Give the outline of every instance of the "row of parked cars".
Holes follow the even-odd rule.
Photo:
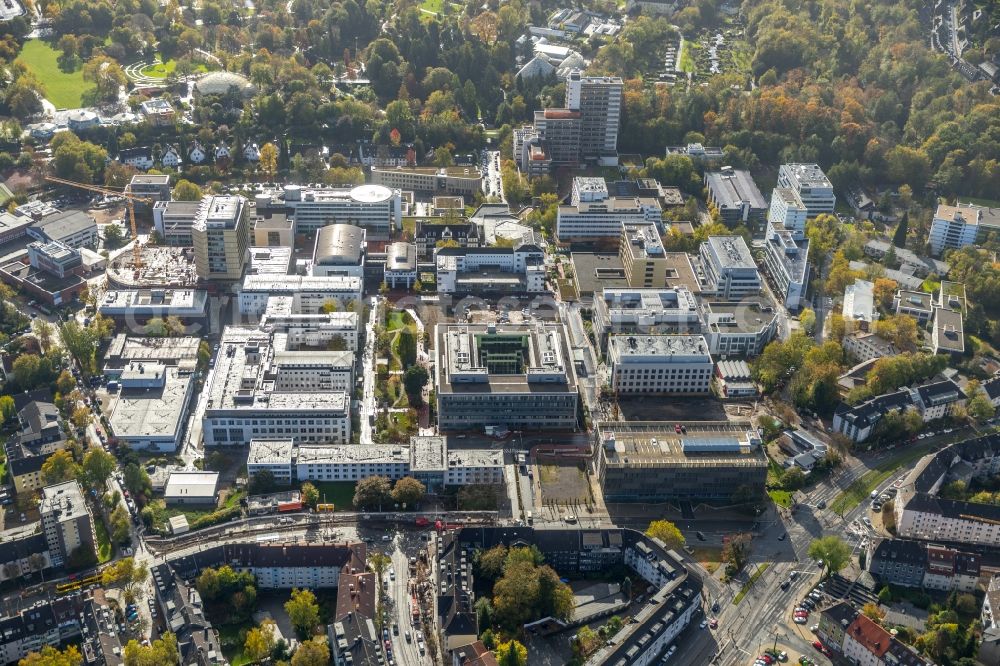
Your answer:
[[[798,605],[794,610],[793,621],[797,624],[807,624],[810,613],[823,598],[822,583],[812,590]]]
[[[788,654],[784,651],[766,650],[754,661],[754,666],[769,666],[776,663],[788,661]]]

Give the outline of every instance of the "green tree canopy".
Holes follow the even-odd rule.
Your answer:
[[[394,501],[399,504],[411,508],[423,499],[426,493],[426,487],[421,482],[414,478],[407,476],[396,481],[393,487],[391,494]]]
[[[841,570],[849,563],[851,554],[850,546],[842,539],[835,535],[829,535],[815,540],[811,543],[807,552],[810,558],[823,561],[823,565],[826,577]]]
[[[674,523],[666,520],[655,520],[650,523],[645,533],[648,536],[661,540],[670,548],[674,549],[683,547],[685,543],[684,537]]]
[[[356,483],[353,501],[355,508],[375,508],[389,505],[392,501],[392,488],[391,483],[387,477],[379,476],[372,476],[360,480]]]
[[[284,604],[284,608],[299,636],[304,638],[312,635],[319,622],[319,608],[314,593],[307,589],[292,588],[290,599]]]
[[[173,188],[173,199],[181,201],[201,201],[203,194],[201,188],[195,184],[185,179],[180,179]]]

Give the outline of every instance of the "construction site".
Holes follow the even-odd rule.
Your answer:
[[[119,254],[109,262],[107,273],[109,284],[121,288],[183,288],[196,286],[198,282],[193,248],[188,247],[155,246],[143,245],[140,252],[140,261],[138,267],[134,252],[130,250]]]

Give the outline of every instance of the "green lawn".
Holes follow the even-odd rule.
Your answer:
[[[243,643],[241,640],[241,633],[248,630],[253,627],[253,623],[248,623],[230,624],[216,624],[219,634],[223,654],[232,666],[242,666],[253,663],[252,661],[243,654]]]
[[[210,507],[206,506],[193,507],[181,505],[169,506],[161,499],[154,500],[148,504],[153,513],[153,524],[159,529],[165,529],[168,520],[175,516],[184,515],[192,529],[196,521],[215,512],[238,507],[240,499],[246,496],[246,491],[230,492],[222,505]]]
[[[774,503],[780,506],[787,508],[791,507],[792,503],[792,493],[785,490],[774,489],[772,490],[768,490],[767,493]]]
[[[424,0],[419,7],[424,10],[435,13],[440,13],[443,9],[444,4],[444,0]]]
[[[733,605],[738,605],[749,592],[760,577],[770,565],[769,561],[758,565],[757,569],[751,577],[742,587],[739,593],[734,598],[732,602]]]
[[[933,293],[937,292],[940,287],[941,283],[928,278],[923,281],[921,288],[924,292]]]
[[[161,60],[154,64],[142,69],[140,74],[155,78],[165,78],[171,74],[176,68],[176,60],[171,59],[164,63]]]
[[[693,50],[694,43],[689,40],[684,40],[683,47],[680,57],[680,66],[681,70],[687,73],[695,72],[696,67],[694,57],[692,52]]]
[[[696,546],[691,548],[691,554],[693,558],[712,575],[719,567],[721,563],[721,549],[709,546]]]
[[[57,59],[61,53],[42,40],[35,39],[27,41],[17,59],[28,67],[44,86],[46,98],[58,108],[73,108],[81,106],[83,93],[93,87],[90,83],[84,82],[81,68],[69,74],[60,69]]]
[[[161,59],[154,64],[146,67],[141,70],[141,74],[153,78],[166,78],[175,71],[177,63],[173,58],[163,63],[162,57],[157,56]],[[207,72],[208,70],[204,64],[200,63],[194,67],[194,71],[199,72]]]
[[[103,519],[98,518],[94,523],[98,544],[98,563],[101,564],[110,561],[114,552],[107,529],[104,523]]]
[[[317,482],[312,482],[319,492],[320,496],[320,503],[333,503],[335,506],[335,511],[348,511],[353,509],[353,499],[355,488],[355,483],[350,481]]]
[[[753,51],[748,44],[744,42],[740,42],[732,49],[731,58],[733,65],[737,72],[742,73],[748,73],[752,70]]]
[[[398,310],[391,310],[388,316],[386,331],[394,331],[409,327],[416,329],[412,323],[408,325],[404,320],[404,315],[409,318],[404,311]]]

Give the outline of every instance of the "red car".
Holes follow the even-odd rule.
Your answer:
[[[765,662],[765,663],[770,665],[774,663],[774,659],[768,655],[764,654],[759,657]]]
[[[818,640],[812,642],[812,644],[814,648],[822,652],[825,648],[825,646]]]

